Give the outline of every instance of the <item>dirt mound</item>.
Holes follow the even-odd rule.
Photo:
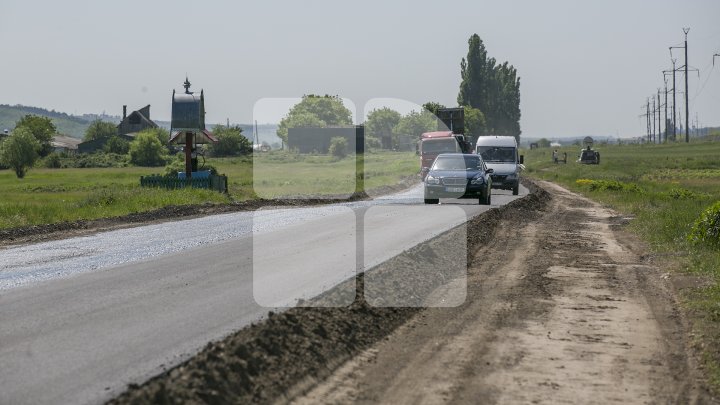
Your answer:
[[[270,312],[266,320],[243,329],[220,341],[209,344],[196,356],[140,386],[130,386],[128,391],[109,403],[114,404],[157,403],[161,404],[184,403],[244,403],[253,402],[268,403],[284,397],[291,397],[317,380],[325,377],[346,360],[386,336],[423,309],[403,307],[373,307],[364,301],[365,277],[361,275],[352,282],[343,284],[315,299],[320,302],[329,303],[349,288],[356,288],[356,300],[351,306],[342,308],[293,308],[278,314]],[[492,238],[498,223],[504,219],[522,222],[524,218],[545,207],[550,198],[547,192],[528,182],[532,194],[502,207],[488,211],[468,222],[466,232],[469,259],[474,256],[475,251]],[[403,256],[421,254],[440,265],[445,258],[443,251],[456,240],[458,229],[453,229],[368,272],[381,274],[399,281],[408,280],[411,269]],[[399,292],[424,297],[446,280],[424,276],[410,291]]]

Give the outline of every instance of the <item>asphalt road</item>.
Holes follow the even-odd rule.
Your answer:
[[[443,200],[441,206],[424,206],[421,187],[371,201],[298,209],[263,210],[252,213],[235,213],[108,232],[87,237],[0,249],[0,404],[100,403],[122,392],[129,383],[140,383],[188,358],[212,340],[216,340],[263,317],[271,307],[295,305],[299,299],[308,298],[447,229],[491,207],[477,205],[476,200]],[[519,197],[495,190],[492,205],[501,205]],[[528,191],[522,187],[520,197]]]

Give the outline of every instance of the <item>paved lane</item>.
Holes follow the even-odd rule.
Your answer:
[[[370,201],[299,209],[262,210],[254,213],[236,213],[109,232],[91,236],[0,250],[0,404],[100,403],[123,391],[127,383],[140,382],[188,358],[208,342],[220,338],[264,316],[269,306],[291,305],[299,298],[312,296],[361,271],[392,256],[490,207],[476,205],[473,200],[443,200],[440,206],[423,206],[421,188]],[[516,198],[499,190],[493,195],[493,205],[504,204]],[[369,238],[378,243],[362,243]],[[357,235],[361,227],[365,238]]]

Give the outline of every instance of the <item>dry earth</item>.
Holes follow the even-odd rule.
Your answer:
[[[198,356],[140,386],[134,386],[112,403],[385,403],[389,404],[444,403],[683,403],[712,403],[690,349],[684,321],[661,270],[648,261],[641,244],[622,229],[627,220],[599,205],[547,182],[528,196],[469,220],[465,234],[451,231],[405,253],[426,258],[439,269],[455,256],[459,234],[468,237],[467,300],[455,308],[376,308],[364,301],[364,275],[357,276],[355,285],[342,285],[337,288],[357,288],[356,302],[348,308],[294,308],[272,316],[221,341],[209,344]],[[461,293],[462,283],[431,279],[412,282],[414,290],[405,292],[413,297]],[[418,276],[408,260],[400,256],[374,269],[392,285]],[[333,300],[333,290],[319,300]]]
[[[486,403],[604,404],[611,403],[708,403],[714,401],[704,389],[692,356],[686,354],[688,344],[681,317],[659,269],[643,261],[641,245],[621,229],[625,219],[599,205],[550,183],[542,183],[553,197],[546,210],[524,224],[508,219],[501,223],[492,241],[474,256],[468,275],[468,298],[462,307],[427,309],[399,328],[388,339],[365,350],[303,396],[293,399],[294,404],[339,403],[385,403],[389,404]]]

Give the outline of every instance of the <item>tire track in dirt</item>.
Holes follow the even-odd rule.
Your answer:
[[[500,226],[493,240],[476,254],[468,273],[468,300],[461,307],[426,309],[400,328],[384,341],[364,351],[294,403],[574,403],[706,403],[712,401],[698,382],[699,378],[687,353],[687,340],[671,294],[662,282],[660,269],[643,262],[638,250],[641,244],[616,228],[617,214],[599,205],[550,183],[542,184],[554,197],[546,212],[537,214],[523,227],[517,221],[505,220]]]

